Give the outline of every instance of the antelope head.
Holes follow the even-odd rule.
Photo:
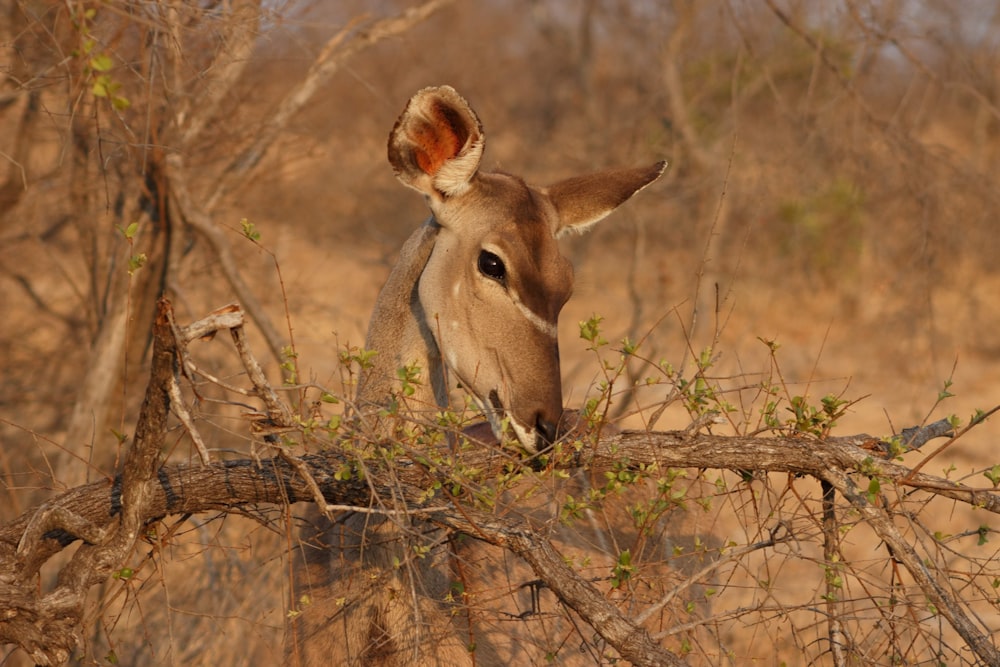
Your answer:
[[[555,440],[563,411],[557,329],[558,314],[572,292],[573,268],[561,253],[556,239],[569,232],[584,232],[661,175],[667,163],[661,162],[642,168],[610,171],[568,179],[544,188],[532,187],[516,176],[479,169],[485,143],[481,123],[469,104],[452,87],[424,88],[411,99],[389,136],[388,157],[399,181],[425,195],[438,229],[434,245],[417,285],[420,307],[446,367],[480,404],[497,437],[501,439],[504,416],[521,445],[532,452]]]

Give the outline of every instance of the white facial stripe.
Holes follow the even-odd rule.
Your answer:
[[[522,302],[514,291],[510,289],[511,298],[522,314],[542,333],[553,339],[557,338],[557,326],[547,321],[532,311],[527,305]]]
[[[511,286],[507,288],[512,300],[519,310],[540,332],[549,337],[555,339],[557,338],[557,326],[547,321],[538,315],[533,311],[521,300],[516,292]],[[496,255],[503,260],[504,256],[503,252],[496,247],[489,244],[485,244],[483,249]]]

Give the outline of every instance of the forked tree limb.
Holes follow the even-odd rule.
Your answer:
[[[23,515],[17,523],[22,527],[20,537],[0,542],[0,641],[19,644],[38,665],[62,664],[68,660],[79,642],[86,599],[91,587],[104,581],[126,562],[149,520],[151,500],[157,493],[156,479],[160,475],[169,414],[169,387],[175,380],[177,350],[169,319],[169,311],[161,300],[155,324],[151,375],[131,446],[128,450],[118,483],[111,489],[103,482],[82,488],[98,491],[95,495],[75,489]],[[78,533],[87,540],[60,571],[55,588],[48,593],[38,593],[36,578],[39,569],[52,553],[54,544],[64,546],[76,540]],[[88,511],[101,504],[102,495],[114,503],[103,506],[104,512],[95,515]],[[68,497],[83,500],[83,505],[64,502]],[[49,549],[38,547],[48,543]]]
[[[205,128],[218,114],[222,103],[241,79],[244,71],[250,63],[259,33],[261,14],[261,0],[233,0],[229,6],[229,15],[219,28],[219,42],[221,47],[215,60],[191,84],[198,87],[183,98],[175,116],[179,131],[178,144],[186,149],[193,147]],[[185,44],[180,20],[175,16],[166,25],[171,32],[169,44],[173,51],[173,85],[176,90],[184,90],[187,79],[183,73],[181,65],[185,60]],[[171,7],[167,11],[172,13],[177,11]]]
[[[208,241],[231,288],[246,310],[256,323],[267,343],[270,352],[280,364],[283,360],[283,349],[286,345],[285,337],[281,335],[254,292],[243,278],[224,229],[215,223],[212,217],[197,203],[190,190],[184,158],[180,153],[172,153],[165,158],[166,172],[170,180],[173,201],[182,218]]]

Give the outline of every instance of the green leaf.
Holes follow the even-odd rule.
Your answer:
[[[612,571],[611,583],[614,588],[618,588],[626,581],[630,579],[636,568],[632,565],[630,549],[626,549],[619,554],[618,561]]]
[[[132,275],[146,263],[147,257],[145,253],[139,253],[129,258],[128,267],[128,271],[129,275]]]
[[[92,69],[99,72],[107,72],[113,68],[113,62],[110,56],[103,54],[99,54],[91,57],[89,64]]]
[[[949,390],[952,384],[952,380],[946,380],[941,391],[939,392],[938,397],[939,401],[955,396]]]
[[[130,241],[134,238],[137,233],[139,226],[139,222],[131,222],[127,227],[123,228],[118,226],[119,231],[120,231],[125,239]]]
[[[867,498],[870,504],[875,504],[877,495],[880,491],[880,483],[878,479],[873,477],[870,481],[867,493]]]
[[[638,344],[632,342],[629,337],[625,337],[622,341],[622,353],[627,356],[634,355],[638,349]]]
[[[260,233],[257,231],[253,223],[249,222],[247,218],[243,218],[240,222],[244,236],[252,241],[259,241],[261,237]]]
[[[100,98],[105,98],[109,96],[108,88],[110,84],[110,80],[105,74],[96,78],[91,90],[93,95]]]
[[[579,323],[580,329],[580,337],[592,344],[587,348],[595,351],[600,347],[605,345],[609,342],[600,335],[600,324],[603,319],[600,315],[593,314],[590,319]]]

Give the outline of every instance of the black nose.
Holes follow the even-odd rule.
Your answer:
[[[536,439],[538,444],[538,448],[542,449],[554,443],[557,437],[557,428],[556,424],[548,420],[540,414],[536,417]]]

